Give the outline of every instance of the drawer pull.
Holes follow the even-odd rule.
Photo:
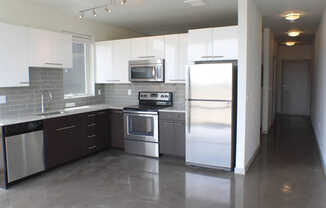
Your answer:
[[[56,129],[56,131],[63,131],[75,128],[77,126],[73,125],[71,126],[65,127]]]
[[[91,127],[96,126],[96,123],[91,123],[93,124],[88,124],[88,127]]]
[[[93,150],[97,148],[97,146],[95,145],[87,148],[89,149],[87,150]]]
[[[99,112],[96,114],[100,115],[104,115],[106,113],[104,112]]]
[[[44,64],[49,65],[53,65],[58,66],[62,66],[64,64],[58,63],[52,63],[48,62]]]
[[[93,138],[97,136],[95,134],[93,135],[88,136],[88,138]]]
[[[96,114],[90,114],[86,116],[89,117],[87,118],[94,117],[96,116]]]

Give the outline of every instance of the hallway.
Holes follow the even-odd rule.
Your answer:
[[[277,207],[295,208],[315,207],[326,207],[326,179],[323,173],[319,153],[310,120],[306,117],[286,116],[279,116],[273,129],[270,134],[263,137],[262,142],[261,151],[245,178],[245,199],[251,199],[247,207],[261,207],[267,208]]]
[[[0,191],[0,208],[142,208],[324,208],[326,204],[326,179],[323,175],[316,145],[309,120],[302,117],[278,117],[276,125],[271,134],[264,138],[261,151],[246,176],[235,175],[227,172],[190,167],[184,165],[184,161],[180,159],[162,156],[160,160],[149,158],[128,155],[121,151],[111,150],[97,154],[92,157],[81,160],[27,179],[12,186],[6,191]]]

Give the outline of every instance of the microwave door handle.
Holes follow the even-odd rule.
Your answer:
[[[152,70],[152,75],[154,79],[157,79],[157,75],[155,69],[155,67],[153,67]]]

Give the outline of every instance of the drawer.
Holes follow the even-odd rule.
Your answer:
[[[160,112],[159,115],[159,119],[162,120],[172,120],[181,121],[185,121],[185,113],[167,112]]]
[[[93,113],[86,114],[87,123],[86,121],[87,125],[92,124],[94,124],[95,123],[96,125],[96,114],[97,116],[96,112],[91,112]]]
[[[93,135],[96,134],[97,130],[97,129],[96,125],[91,125],[93,126],[88,126],[87,129],[87,136]]]

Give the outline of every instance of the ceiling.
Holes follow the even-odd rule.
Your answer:
[[[198,28],[229,25],[237,24],[237,0],[202,0],[207,4],[199,7],[193,7],[189,4],[185,4],[183,0],[128,0],[127,4],[122,6],[119,4],[119,0],[112,0],[116,2],[112,7],[112,13],[108,14],[102,9],[98,9],[96,18],[90,12],[84,16],[86,18],[111,24],[112,25],[123,27],[136,32],[149,35],[153,35],[185,32],[191,28]],[[263,18],[263,25],[272,29],[280,41],[284,41],[288,39],[286,33],[290,29],[299,29],[304,31],[304,35],[298,38],[301,42],[308,42],[313,40],[315,32],[318,26],[323,10],[326,6],[326,0],[256,0],[258,6],[261,11]],[[50,7],[75,16],[79,16],[79,11],[101,5],[107,4],[110,0],[30,0],[35,2],[44,4]],[[299,20],[293,23],[284,20],[280,15],[286,11],[301,11],[305,15]]]
[[[279,41],[282,42],[290,39],[286,36],[286,32],[290,29],[294,29],[303,30],[304,32],[303,36],[294,39],[304,43],[313,41],[314,37],[314,33],[318,27],[323,11],[326,6],[326,0],[256,0],[257,5],[260,9],[263,16],[263,23],[264,27],[269,27],[276,35]],[[303,17],[297,21],[291,22],[284,20],[281,16],[282,12],[283,13],[287,11],[299,11],[304,13]]]
[[[193,7],[189,4],[185,4],[183,0],[128,0],[127,4],[122,6],[119,4],[119,0],[115,0],[116,2],[112,9],[112,13],[108,14],[102,9],[97,9],[97,15],[95,18],[90,11],[85,17],[86,18],[95,20],[126,28],[139,33],[151,35],[186,32],[189,28],[196,28],[231,25],[237,24],[237,0],[202,0],[207,4],[199,7]],[[32,0],[32,1],[44,4],[67,13],[79,16],[79,11],[85,9],[91,8],[100,5],[107,4],[111,0]]]

